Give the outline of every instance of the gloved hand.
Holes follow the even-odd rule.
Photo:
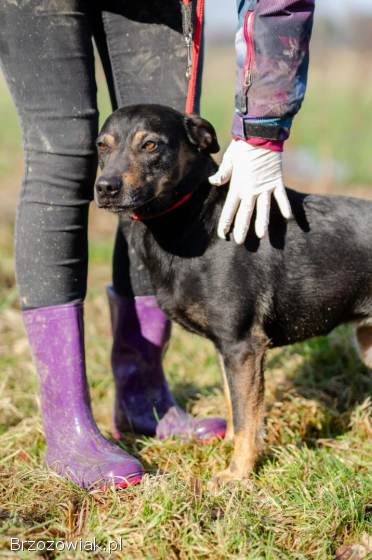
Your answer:
[[[284,218],[288,219],[292,215],[290,206],[283,183],[282,170],[282,153],[254,146],[242,140],[232,140],[225,153],[218,171],[208,179],[212,185],[219,186],[230,181],[229,191],[220,217],[217,234],[220,238],[225,239],[235,218],[233,233],[234,240],[238,244],[244,243],[249,227],[252,214],[256,204],[256,213],[255,228],[256,234],[260,239],[264,236],[268,229],[271,199],[273,193]]]

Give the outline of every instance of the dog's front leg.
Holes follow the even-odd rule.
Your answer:
[[[236,348],[232,348],[224,358],[224,363],[226,371],[226,376],[232,407],[234,434],[234,447],[232,459],[228,468],[216,474],[212,482],[212,487],[231,480],[241,480],[248,477],[254,466],[262,445],[263,433],[264,397],[264,379],[263,364],[267,341],[265,337],[256,333],[245,345],[241,344]]]

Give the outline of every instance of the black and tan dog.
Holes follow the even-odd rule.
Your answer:
[[[219,149],[214,129],[208,122],[195,115],[184,115],[169,108],[155,105],[138,105],[119,109],[108,118],[98,138],[100,165],[103,171],[96,184],[96,201],[101,208],[132,215],[131,242],[149,269],[159,304],[169,317],[190,330],[212,340],[222,358],[229,415],[229,434],[234,436],[234,451],[230,466],[217,476],[217,480],[241,479],[248,476],[255,463],[261,444],[264,407],[264,382],[263,365],[266,348],[289,344],[329,332],[340,323],[354,322],[361,355],[367,365],[372,368],[372,202],[353,198],[308,195],[287,190],[294,218],[286,223],[275,205],[271,211],[269,235],[258,241],[252,227],[243,246],[218,239],[216,231],[227,189],[211,187],[207,178],[216,171],[216,165],[210,155]]]

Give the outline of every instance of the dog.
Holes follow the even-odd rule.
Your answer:
[[[101,174],[95,183],[95,200],[99,207],[131,218],[130,242],[149,270],[159,305],[169,317],[190,331],[210,339],[221,357],[228,414],[227,436],[235,440],[230,466],[215,476],[215,483],[248,478],[262,447],[264,404],[264,360],[266,349],[290,344],[328,333],[342,323],[353,322],[356,326],[356,337],[361,357],[368,367],[372,366],[372,202],[350,197],[309,195],[286,189],[294,217],[286,222],[273,200],[268,235],[259,241],[251,227],[244,245],[219,239],[216,232],[227,189],[212,187],[207,179],[218,167],[210,154],[220,151],[215,130],[209,122],[194,114],[185,115],[162,105],[130,105],[117,110],[105,121],[97,141]]]

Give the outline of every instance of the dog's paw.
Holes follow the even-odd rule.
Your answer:
[[[215,474],[209,482],[207,487],[210,492],[215,493],[222,489],[228,485],[237,485],[235,484],[243,485],[249,489],[251,488],[252,482],[247,476],[239,475],[239,473],[233,472],[228,468]]]

